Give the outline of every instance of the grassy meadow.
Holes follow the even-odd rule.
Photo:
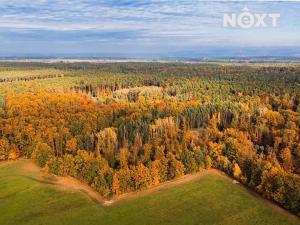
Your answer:
[[[300,220],[286,212],[278,209],[260,198],[258,198],[249,193],[229,180],[218,176],[212,176],[208,175],[198,180],[156,192],[146,196],[121,202],[111,206],[102,206],[101,204],[90,199],[83,194],[73,191],[62,191],[56,189],[47,183],[47,180],[43,181],[37,178],[41,175],[26,169],[26,162],[20,160],[19,162],[0,166],[0,224],[3,225],[68,225],[89,225],[93,224],[102,225],[112,225],[116,224],[129,225],[171,224],[198,225],[235,225],[239,224],[246,225],[295,225],[300,224]]]

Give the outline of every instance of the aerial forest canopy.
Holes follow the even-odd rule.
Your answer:
[[[107,198],[133,191],[144,189],[178,177],[212,167],[223,171],[264,196],[300,216],[300,64],[226,64],[203,63],[195,64],[171,63],[0,63],[0,160],[16,159],[21,157],[32,158],[49,172],[62,176],[70,175],[88,184]]]

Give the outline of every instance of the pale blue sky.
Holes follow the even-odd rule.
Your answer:
[[[272,53],[278,49],[291,49],[284,54],[300,56],[300,1],[215,1],[193,0],[115,0],[31,0],[0,0],[0,56],[11,55],[22,55],[39,54],[48,55],[57,54],[66,55],[79,54],[103,56],[158,56],[178,56],[198,53],[218,49],[222,49],[226,56],[226,49],[241,49],[242,55],[248,48],[273,49]],[[248,7],[252,13],[281,13],[277,28],[250,29],[228,28],[223,28],[223,13],[240,13],[244,7]]]

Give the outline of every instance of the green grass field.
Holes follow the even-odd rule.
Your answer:
[[[62,225],[66,224],[75,225],[112,225],[116,224],[129,225],[151,225],[168,224],[173,225],[181,224],[188,225],[192,224],[205,225],[300,225],[299,219],[272,207],[264,201],[253,196],[242,188],[224,178],[217,176],[206,176],[197,181],[166,189],[141,198],[128,200],[109,207],[96,203],[80,193],[58,191],[46,183],[41,182],[36,179],[37,173],[23,171],[22,162],[0,166],[0,225]]]

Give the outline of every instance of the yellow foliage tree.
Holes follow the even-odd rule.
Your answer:
[[[242,172],[238,164],[236,163],[234,163],[233,168],[233,174],[234,178],[239,179],[241,179],[242,173]]]
[[[116,175],[115,173],[113,177],[112,190],[114,195],[119,195],[119,181],[117,173]]]

